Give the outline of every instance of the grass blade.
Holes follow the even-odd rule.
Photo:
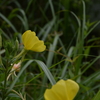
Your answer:
[[[1,13],[0,12],[0,17],[9,24],[15,33],[17,33],[17,31],[13,24]]]

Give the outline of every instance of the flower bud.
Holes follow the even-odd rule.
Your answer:
[[[21,66],[21,62],[17,63],[19,64],[14,64],[12,68],[12,71],[14,71],[18,72],[19,71]]]

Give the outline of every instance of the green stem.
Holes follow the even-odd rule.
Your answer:
[[[23,49],[15,58],[14,56],[14,61],[16,61],[20,58],[24,56],[25,56],[25,55],[27,52],[27,50]]]

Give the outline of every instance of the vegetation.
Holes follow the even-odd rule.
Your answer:
[[[0,0],[0,57],[0,100],[44,100],[44,93],[47,88],[51,88],[55,83],[61,79],[68,80],[66,79],[71,79],[78,83],[80,88],[79,91],[74,100],[100,100],[100,68],[97,66],[100,59],[98,52],[99,52],[99,44],[100,36],[96,37],[95,35],[91,36],[91,34],[95,28],[99,25],[100,21],[95,21],[91,22],[89,15],[87,11],[86,5],[88,5],[93,1],[87,0],[84,1],[82,0],[28,0],[24,1],[18,0]],[[28,51],[26,55],[18,57],[24,46],[22,42],[22,35],[26,30],[30,30],[34,31],[41,41],[42,39],[46,46],[46,50],[43,52],[38,52]],[[18,63],[23,59],[20,69],[12,72],[11,73],[13,65]]]

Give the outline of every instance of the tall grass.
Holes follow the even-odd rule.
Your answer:
[[[95,47],[94,44],[90,44],[89,43],[94,42],[99,40],[100,38],[96,38],[92,39],[92,38],[87,41],[89,35],[100,22],[100,21],[94,22],[89,22],[87,18],[86,11],[86,6],[84,1],[83,0],[79,1],[80,7],[81,9],[82,7],[81,19],[79,16],[81,15],[76,15],[76,13],[72,11],[70,11],[72,1],[68,0],[58,1],[49,0],[44,2],[45,3],[41,3],[41,1],[31,0],[30,1],[26,0],[25,5],[23,5],[21,1],[19,2],[18,0],[14,1],[15,0],[9,1],[5,0],[0,2],[3,4],[5,8],[2,5],[0,15],[1,20],[0,21],[1,23],[0,34],[2,37],[0,41],[0,45],[1,43],[2,45],[0,48],[0,99],[3,100],[44,100],[44,91],[48,88],[55,84],[58,80],[62,79],[66,80],[67,79],[71,79],[75,81],[79,84],[80,88],[79,92],[75,98],[75,100],[99,100],[100,96],[100,83],[99,85],[100,70],[94,68],[94,63],[96,63],[100,58],[100,56],[92,55],[91,54],[91,48]],[[12,68],[12,64],[16,63],[21,60],[15,61],[14,57],[21,51],[23,47],[22,43],[21,36],[24,31],[30,29],[33,31],[36,31],[38,37],[44,41],[47,47],[45,51],[41,53],[35,53],[31,51],[28,52],[21,66],[20,72],[16,72],[17,76],[12,75],[8,81],[7,78],[9,76],[11,68]],[[11,9],[9,13],[6,12],[8,11],[6,8],[10,8],[8,7],[11,7]],[[15,5],[16,7],[12,6]],[[88,43],[88,44],[87,46],[86,43]],[[38,6],[35,5],[38,4]]]

